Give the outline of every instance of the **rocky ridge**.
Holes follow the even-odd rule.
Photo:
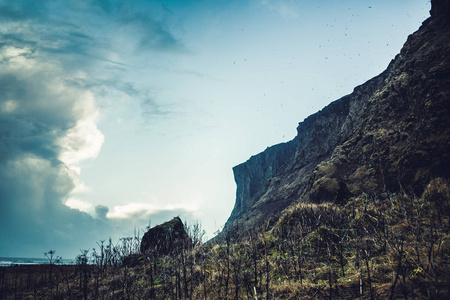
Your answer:
[[[352,93],[335,101],[320,111],[310,116],[298,125],[296,137],[290,142],[269,147],[263,152],[252,157],[248,161],[233,168],[237,188],[236,203],[224,229],[229,230],[236,226],[250,228],[266,220],[272,225],[287,207],[301,201],[341,203],[350,197],[363,194],[383,196],[401,191],[416,194],[421,193],[430,179],[440,176],[448,178],[450,173],[450,109],[450,5],[448,0],[434,0],[432,4],[431,17],[424,22],[418,31],[409,36],[401,51],[390,63],[384,72],[354,89]]]

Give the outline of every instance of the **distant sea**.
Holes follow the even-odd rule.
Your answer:
[[[44,264],[48,264],[49,262],[50,261],[46,258],[33,258],[13,257],[0,257],[0,266],[4,266],[23,265],[29,265]],[[71,264],[75,264],[75,260],[73,259],[62,259],[61,264],[67,265]]]

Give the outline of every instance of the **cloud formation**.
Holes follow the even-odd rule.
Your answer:
[[[152,216],[164,214],[164,215],[168,214],[172,215],[178,213],[188,214],[192,216],[192,213],[189,213],[189,209],[180,206],[166,205],[165,207],[152,205],[153,204],[138,202],[132,202],[125,205],[115,206],[111,212],[107,211],[107,217],[111,219],[118,219],[125,220],[123,219],[144,220],[148,220]],[[105,208],[96,206],[96,212],[98,208],[102,213],[105,212]]]
[[[40,57],[35,49],[26,47],[2,46],[0,50],[0,190],[2,197],[0,213],[1,227],[0,238],[3,242],[0,251],[6,255],[25,253],[33,249],[19,249],[24,245],[46,248],[51,247],[53,243],[72,245],[82,234],[80,227],[95,235],[95,220],[87,214],[69,208],[63,204],[79,182],[79,170],[77,164],[82,160],[95,157],[99,152],[104,139],[101,133],[96,126],[97,109],[92,95],[87,91],[80,90],[70,85],[70,78],[56,62],[50,62]]]
[[[74,255],[81,248],[89,248],[97,240],[113,234],[114,220],[109,220],[108,207],[100,205],[96,207],[94,217],[85,212],[90,204],[80,200],[76,196],[90,191],[80,180],[80,162],[95,158],[99,153],[105,138],[97,127],[99,111],[96,101],[96,91],[112,87],[106,83],[112,79],[106,77],[98,78],[93,71],[113,62],[120,64],[121,51],[178,51],[184,47],[170,32],[163,21],[141,11],[127,1],[33,1],[29,0],[9,1],[0,0],[0,241],[0,256],[27,256],[56,247],[59,255]],[[118,40],[125,41],[132,48],[124,50],[115,46]],[[145,208],[142,212],[136,211],[127,218],[143,215],[148,218],[151,214]],[[100,30],[103,25],[109,30]],[[121,81],[118,89],[125,84]]]

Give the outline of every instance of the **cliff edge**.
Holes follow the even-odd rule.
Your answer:
[[[292,141],[270,147],[263,152],[252,157],[246,162],[233,168],[237,189],[235,206],[225,226],[224,231],[239,227],[249,229],[264,221],[273,224],[287,207],[300,201],[343,203],[350,197],[362,194],[385,196],[390,193],[406,192],[413,194],[420,194],[428,182],[435,177],[449,178],[450,169],[450,0],[433,0],[430,16],[414,34],[410,35],[400,52],[390,63],[384,72],[354,89],[352,93],[335,101],[320,111],[310,116],[297,126],[297,135]]]

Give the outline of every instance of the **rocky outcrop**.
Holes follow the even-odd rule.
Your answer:
[[[441,22],[445,24],[450,24],[450,18],[448,17],[450,14],[450,1],[446,0],[431,0],[432,7],[430,13],[431,17],[437,22]]]
[[[184,227],[183,223],[179,217],[176,217],[169,221],[149,229],[144,235],[141,242],[140,251],[144,254],[150,254],[158,256],[178,253],[184,247],[190,247],[192,242]]]
[[[225,227],[225,231],[239,223],[248,229],[264,220],[271,219],[275,221],[283,210],[292,203],[301,198],[310,187],[315,168],[322,162],[328,160],[336,147],[346,141],[353,132],[354,125],[361,116],[364,105],[373,93],[383,85],[388,73],[387,70],[375,78],[356,88],[353,93],[333,102],[322,110],[310,116],[297,126],[297,135],[292,141],[267,148],[264,152],[252,157],[246,162],[233,168],[234,175],[237,187],[235,206]],[[330,182],[336,185],[336,201],[344,195],[348,195],[346,188],[342,182]],[[330,192],[319,192],[317,196],[328,197]]]
[[[264,221],[276,221],[285,208],[299,201],[330,202],[343,202],[346,198],[364,193],[372,195],[384,195],[402,190],[412,193],[420,193],[432,177],[450,177],[450,51],[449,0],[436,0],[432,2],[431,18],[425,21],[419,30],[410,36],[401,51],[384,72],[354,89],[353,93],[333,102],[322,110],[312,115],[299,124],[296,137],[290,142],[270,147],[233,169],[237,186],[236,203],[224,230],[230,230],[237,226],[248,229]]]
[[[236,218],[238,217],[252,207],[255,202],[261,197],[266,187],[267,181],[279,174],[288,161],[293,159],[295,152],[296,144],[296,138],[290,142],[276,145],[268,148],[263,152],[250,158],[248,161],[233,168],[235,180],[237,184],[236,201],[232,216]]]

